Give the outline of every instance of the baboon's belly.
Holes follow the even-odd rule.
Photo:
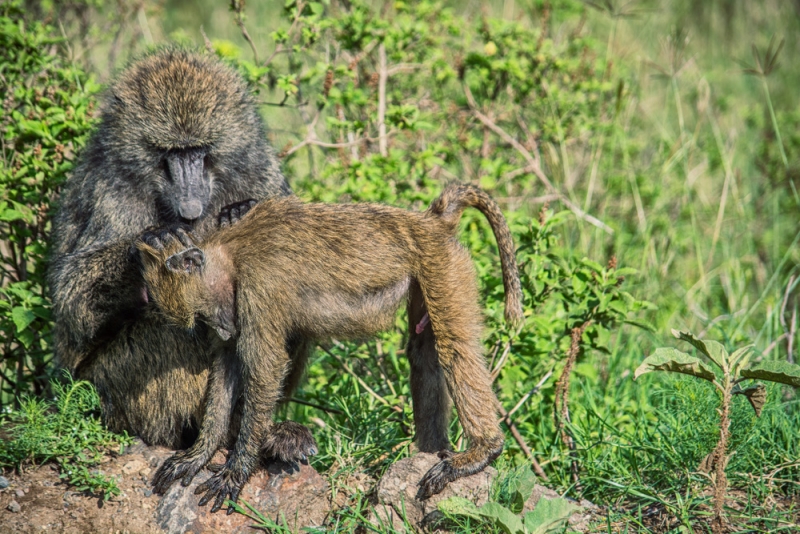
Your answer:
[[[407,296],[410,282],[408,277],[387,286],[367,291],[362,294],[354,294],[339,290],[314,292],[310,291],[303,294],[299,321],[301,328],[313,337],[320,338],[334,337],[347,338],[369,337],[378,332],[390,329],[394,323],[395,313]]]

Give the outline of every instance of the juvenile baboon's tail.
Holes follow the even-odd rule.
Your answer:
[[[523,318],[521,285],[515,257],[515,248],[508,225],[498,206],[487,193],[476,187],[468,184],[450,183],[431,205],[428,211],[441,217],[451,228],[451,233],[455,233],[462,214],[465,208],[472,207],[482,212],[489,222],[496,239],[500,256],[505,294],[505,319],[511,324],[518,324]]]

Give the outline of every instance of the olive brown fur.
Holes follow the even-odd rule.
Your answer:
[[[476,276],[469,254],[454,237],[464,208],[476,207],[487,217],[498,242],[506,294],[505,317],[514,324],[522,319],[521,292],[511,235],[499,208],[483,191],[468,185],[450,184],[426,212],[412,212],[379,204],[333,204],[303,203],[294,197],[268,199],[254,206],[237,224],[196,240],[187,232],[153,247],[149,234],[137,243],[149,292],[168,321],[188,330],[203,322],[220,335],[218,342],[229,348],[214,364],[205,417],[195,446],[168,459],[153,478],[155,490],[163,493],[175,479],[187,485],[223,443],[235,404],[242,403],[241,425],[236,443],[224,466],[198,488],[202,505],[214,498],[213,512],[229,497],[235,501],[263,451],[274,442],[276,432],[272,417],[289,370],[301,366],[286,349],[294,338],[322,340],[332,337],[363,339],[393,327],[396,310],[407,301],[412,395],[418,450],[439,453],[443,459],[420,481],[419,498],[440,492],[449,481],[480,471],[501,453],[504,439],[497,415],[498,401],[492,390],[481,341],[483,325]],[[447,434],[451,398],[470,444],[464,452],[452,453]],[[302,460],[316,449],[312,439],[297,430],[295,450],[282,451],[287,460]]]
[[[53,244],[48,276],[55,316],[54,350],[59,363],[78,377],[94,384],[101,398],[104,422],[114,431],[129,431],[147,442],[177,448],[191,443],[202,418],[210,368],[217,349],[208,347],[202,335],[169,325],[148,301],[133,243],[148,227],[159,228],[163,238],[179,223],[188,224],[200,237],[217,226],[220,208],[246,200],[291,195],[273,150],[267,145],[264,126],[242,77],[213,57],[181,49],[161,49],[129,65],[108,89],[102,102],[99,126],[82,153],[77,167],[62,189],[53,226]]]

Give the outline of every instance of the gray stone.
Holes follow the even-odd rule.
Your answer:
[[[7,509],[13,513],[17,513],[20,512],[21,508],[20,504],[15,500],[11,500],[9,504],[7,505]]]
[[[497,475],[497,471],[491,466],[473,475],[459,479],[448,484],[442,492],[425,500],[418,500],[416,496],[419,482],[428,470],[440,461],[438,455],[426,453],[419,453],[409,458],[403,459],[390,467],[378,483],[376,489],[377,502],[370,520],[373,525],[380,527],[392,526],[397,532],[412,532],[425,529],[443,518],[437,507],[439,502],[453,496],[463,497],[480,506],[487,502],[492,481]]]
[[[5,489],[9,487],[10,483],[6,477],[0,476],[0,489]]]
[[[297,470],[275,464],[266,470],[260,470],[252,476],[242,491],[238,502],[246,501],[262,514],[280,525],[284,524],[294,531],[306,527],[318,527],[322,525],[330,509],[330,490],[328,482],[310,466],[301,464]],[[240,514],[227,515],[225,507],[213,515],[210,511],[213,502],[201,507],[197,505],[201,496],[193,494],[197,486],[208,478],[209,472],[202,472],[187,488],[178,483],[173,484],[160,501],[156,509],[156,517],[159,527],[170,533],[187,532],[193,533],[212,532],[241,533],[252,532],[253,519]],[[218,458],[211,463],[220,463],[225,460]]]

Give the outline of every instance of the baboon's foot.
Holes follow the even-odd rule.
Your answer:
[[[498,445],[492,446],[482,445],[474,446],[463,452],[455,453],[448,451],[443,451],[438,454],[443,460],[432,467],[424,476],[419,483],[419,489],[416,495],[417,499],[423,500],[442,491],[447,484],[459,478],[471,475],[481,471],[495,459],[499,456],[503,448],[503,443],[501,439]]]
[[[226,464],[215,469],[216,473],[196,488],[195,494],[205,494],[200,500],[198,504],[203,506],[213,499],[214,503],[211,509],[212,514],[217,512],[222,506],[227,498],[235,503],[238,499],[240,493],[250,476],[249,471],[232,467],[229,460]],[[231,505],[226,512],[229,516],[235,509]]]
[[[257,204],[257,200],[252,199],[227,205],[220,210],[218,217],[218,224],[221,229],[236,223],[253,207]]]
[[[262,456],[266,460],[275,459],[285,463],[294,464],[298,462],[307,462],[308,458],[318,453],[318,447],[312,434],[307,427],[292,421],[283,421],[272,426],[262,449]]]
[[[183,451],[177,453],[165,460],[152,479],[153,491],[158,494],[164,494],[172,483],[176,480],[181,479],[181,484],[185,487],[189,485],[195,476],[207,463],[207,459],[191,454],[190,451]]]

